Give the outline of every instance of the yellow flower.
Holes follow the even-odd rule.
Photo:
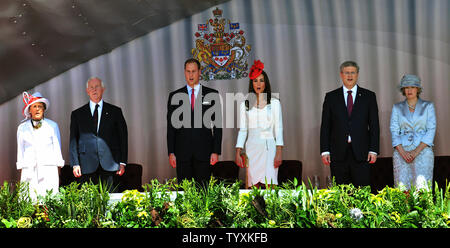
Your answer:
[[[276,222],[273,220],[269,220],[268,224],[269,222],[269,225],[274,226],[276,225]]]
[[[240,206],[245,203],[245,200],[248,199],[249,195],[248,193],[241,193],[239,199],[238,206]]]
[[[17,227],[20,228],[29,228],[31,227],[31,223],[32,221],[30,217],[21,217],[17,222]]]
[[[396,223],[400,223],[400,214],[398,212],[394,211],[395,212],[390,213],[391,219],[395,221]]]
[[[140,205],[144,198],[144,195],[138,191],[136,190],[126,190],[123,195],[122,197],[122,201],[124,202],[128,202],[133,201],[137,203],[137,205]]]
[[[338,213],[335,215],[337,219],[342,218],[343,214],[342,216],[342,213]]]
[[[241,193],[240,195],[242,198],[247,197],[250,195],[247,193]]]
[[[148,213],[144,210],[144,211],[139,212],[137,216],[139,218],[144,218],[148,217]]]

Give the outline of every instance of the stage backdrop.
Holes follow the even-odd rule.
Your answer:
[[[377,96],[381,129],[381,157],[392,156],[391,137],[389,130],[389,122],[392,105],[403,99],[397,87],[403,74],[410,73],[420,75],[424,89],[421,98],[432,101],[436,104],[437,126],[434,151],[436,155],[450,155],[450,102],[449,98],[450,60],[450,0],[417,1],[399,0],[362,1],[358,0],[283,0],[235,0],[218,6],[223,12],[223,16],[233,22],[239,22],[252,49],[249,58],[249,66],[255,58],[263,61],[271,81],[273,92],[278,92],[282,103],[285,145],[282,158],[302,160],[304,178],[319,175],[323,186],[330,169],[321,164],[319,149],[319,131],[323,99],[326,92],[341,86],[338,65],[345,60],[356,60],[361,67],[359,85],[375,92]],[[129,140],[129,162],[143,164],[143,183],[155,178],[161,181],[175,176],[175,171],[168,163],[166,140],[166,106],[168,93],[184,85],[183,64],[185,59],[191,56],[198,24],[204,23],[210,18],[215,7],[148,34],[118,48],[107,54],[80,65],[30,90],[40,92],[50,100],[50,107],[45,116],[59,123],[64,160],[69,161],[68,150],[70,112],[88,102],[84,86],[88,77],[97,76],[103,79],[106,85],[104,100],[121,107],[128,124]],[[22,119],[21,112],[23,106],[21,95],[0,106],[0,180],[14,181],[20,177],[16,169],[16,129]],[[206,81],[207,86],[217,88],[224,98],[226,92],[247,92],[249,79]],[[221,160],[234,160],[237,128],[224,128]]]

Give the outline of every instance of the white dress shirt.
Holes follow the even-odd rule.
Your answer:
[[[356,85],[351,89],[350,90],[352,91],[352,95],[353,103],[354,105],[356,97],[357,89],[358,86]],[[344,86],[343,85],[344,96],[344,100],[347,107],[347,101],[348,93],[349,89],[348,89]]]
[[[196,100],[198,95],[198,94],[200,90],[200,86],[202,85],[198,84],[193,86],[195,87],[194,88],[190,87],[191,86],[187,85],[186,84],[189,96],[189,100],[191,104],[191,96],[192,88],[194,91],[194,95]]]
[[[348,94],[349,89],[345,87],[344,85],[343,87],[344,95],[344,99],[346,106],[348,106],[347,101],[349,93]],[[355,102],[356,94],[357,90],[357,86],[356,83],[352,89],[350,89],[352,91],[352,95],[353,105]],[[349,134],[348,139],[348,143],[351,143],[351,137]]]

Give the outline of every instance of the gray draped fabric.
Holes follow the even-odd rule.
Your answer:
[[[286,0],[282,1],[258,0],[235,0],[217,6],[223,10],[223,16],[234,22],[239,22],[252,49],[249,61],[250,66],[255,58],[262,60],[271,82],[273,92],[279,93],[283,110],[284,140],[283,159],[303,160],[303,171],[304,179],[318,175],[323,186],[330,169],[321,164],[319,149],[319,132],[323,99],[326,92],[341,86],[339,79],[339,64],[347,59],[357,61],[361,67],[359,85],[376,92],[378,101],[381,133],[380,142],[380,157],[392,157],[391,138],[389,128],[391,109],[394,103],[404,99],[397,87],[403,74],[418,74],[422,79],[423,90],[421,98],[435,102],[437,119],[437,130],[435,140],[435,155],[450,155],[450,102],[449,98],[450,58],[450,1],[444,0],[421,1],[397,0],[362,1],[358,0]],[[39,91],[51,102],[46,116],[60,124],[63,156],[68,164],[68,148],[70,112],[89,101],[85,91],[85,81],[93,75],[104,79],[106,86],[104,100],[122,108],[129,130],[129,161],[143,164],[143,183],[155,178],[161,181],[175,176],[175,171],[168,163],[166,140],[166,108],[168,93],[184,85],[183,63],[194,46],[194,35],[198,25],[213,17],[212,8],[191,17],[177,22],[132,41],[108,53],[78,66],[29,91]],[[0,106],[1,120],[0,141],[0,181],[19,179],[16,167],[16,129],[21,120],[22,100],[19,96]],[[203,82],[208,86],[217,89],[226,102],[225,93],[248,92],[248,79]],[[221,160],[233,160],[238,129],[226,126],[223,135]],[[225,116],[224,122],[229,118],[236,118],[236,109],[233,116]]]

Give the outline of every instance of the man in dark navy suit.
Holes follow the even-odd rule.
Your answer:
[[[169,162],[172,167],[176,168],[177,178],[180,183],[183,179],[194,180],[204,183],[210,180],[211,172],[211,166],[218,162],[218,157],[221,153],[222,129],[222,122],[220,97],[217,90],[199,84],[199,80],[201,75],[201,65],[196,59],[187,59],[184,65],[184,72],[187,85],[169,94],[167,112],[167,139]]]
[[[359,72],[359,67],[356,62],[350,61],[346,61],[340,65],[340,76],[343,82],[343,86],[326,94],[323,105],[322,116],[322,120],[320,132],[320,145],[322,160],[323,164],[330,166],[331,174],[334,178],[337,184],[347,184],[351,183],[356,186],[363,186],[370,185],[370,164],[375,163],[379,149],[379,123],[377,102],[375,93],[371,91],[358,86],[357,83]]]
[[[95,77],[88,80],[86,87],[86,91],[90,99],[89,103],[73,111],[71,115],[70,132],[70,164],[73,168],[73,174],[82,183],[89,181],[97,184],[99,179],[103,182],[112,186],[113,191],[117,190],[118,182],[118,177],[124,174],[127,160],[128,150],[128,139],[127,126],[124,117],[120,108],[111,104],[104,102],[102,96],[105,89],[103,82],[98,78]]]

